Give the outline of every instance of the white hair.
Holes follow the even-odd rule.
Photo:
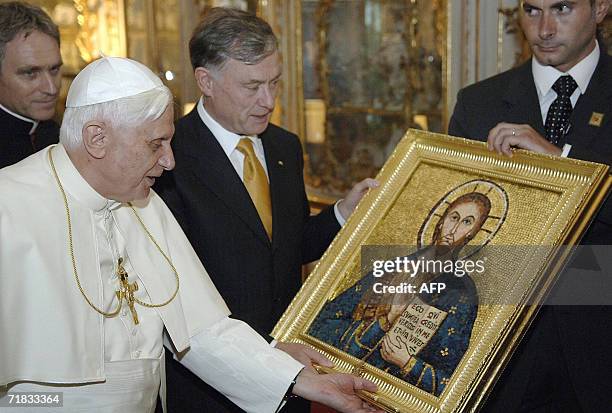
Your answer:
[[[109,123],[112,128],[123,127],[133,127],[160,118],[172,101],[172,94],[166,86],[160,86],[148,91],[135,95],[107,102],[72,108],[66,108],[60,130],[60,142],[67,148],[75,148],[82,143],[84,125],[91,121],[101,121]]]

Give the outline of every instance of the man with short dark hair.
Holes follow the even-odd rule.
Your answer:
[[[54,115],[60,88],[62,59],[60,53],[60,43],[59,30],[46,13],[38,7],[19,2],[0,3],[0,168],[14,163],[45,147],[58,141],[59,127],[52,119]]]
[[[612,165],[612,59],[597,41],[597,26],[607,15],[609,0],[522,0],[520,6],[520,24],[533,53],[533,58],[521,66],[467,87],[459,92],[457,102],[449,127],[449,134],[487,141],[490,149],[510,156],[514,147],[541,153],[566,156]],[[612,360],[608,351],[612,336],[612,319],[609,306],[543,306],[485,405],[484,411],[499,412],[608,412],[612,403]],[[603,206],[583,239],[584,244],[612,245],[612,204],[609,199]],[[584,284],[583,291],[573,290],[572,295],[592,298],[592,292]],[[559,286],[563,286],[569,277],[566,272],[560,277]]]
[[[301,286],[301,265],[320,258],[365,191],[376,184],[374,180],[361,181],[341,202],[312,217],[304,187],[302,146],[296,135],[269,123],[280,84],[282,71],[276,36],[265,21],[244,11],[213,7],[195,30],[189,45],[194,74],[202,96],[193,111],[177,122],[173,146],[178,168],[155,188],[172,210],[234,315],[246,321],[262,335],[268,335]],[[169,405],[177,411],[204,411],[226,412],[239,410],[176,363],[170,363],[168,370],[170,393]],[[308,347],[292,343],[271,343],[308,365],[313,361],[325,364],[330,362]],[[288,411],[296,412],[297,406],[287,406]]]

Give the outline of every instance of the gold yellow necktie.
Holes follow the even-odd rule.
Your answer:
[[[239,142],[236,148],[244,155],[243,174],[243,182],[257,210],[269,238],[272,239],[272,212],[269,185],[266,174],[254,151],[252,141],[248,138],[242,138]]]

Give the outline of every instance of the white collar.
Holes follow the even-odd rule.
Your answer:
[[[33,125],[29,132],[30,135],[35,132],[36,129],[39,124],[39,121],[36,121],[21,115],[14,112],[13,112],[1,104],[0,103],[0,108],[9,114],[19,119],[29,123],[32,123]]]
[[[542,65],[534,56],[532,59],[532,70],[535,84],[541,97],[549,93],[553,85],[560,76],[567,74],[571,75],[577,83],[580,94],[585,93],[591,78],[597,66],[600,56],[599,45],[597,41],[593,51],[583,59],[571,68],[568,72],[564,73],[553,67],[548,65]]]
[[[72,162],[62,144],[49,146],[58,176],[65,191],[70,193],[75,199],[91,209],[97,212],[107,208],[112,210],[118,207],[122,204],[113,200],[106,199],[95,190],[89,184],[82,176]]]
[[[230,155],[236,148],[240,140],[245,137],[229,131],[219,124],[205,109],[203,103],[203,97],[201,97],[197,104],[197,112],[203,122],[217,140],[221,146],[227,157],[230,157]],[[257,136],[247,136],[255,143],[256,143]]]

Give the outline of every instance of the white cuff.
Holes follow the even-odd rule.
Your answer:
[[[269,413],[277,410],[290,384],[304,366],[284,352],[273,347],[244,322],[227,317],[191,338],[191,346],[177,359],[199,377],[222,393],[242,409],[250,413]]]
[[[563,149],[562,147],[562,152],[560,156],[563,157],[568,157],[570,151],[572,147],[572,145],[568,144],[564,144]]]
[[[334,212],[336,219],[341,227],[346,223],[346,221],[342,216],[339,210],[338,205],[341,200],[342,202],[342,199],[339,199],[334,205]]]

